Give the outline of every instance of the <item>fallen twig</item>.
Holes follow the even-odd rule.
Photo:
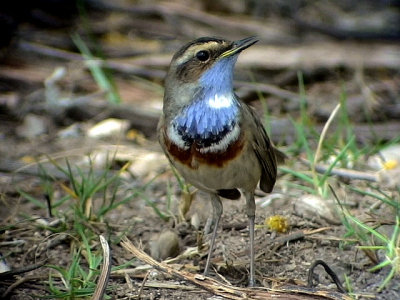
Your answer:
[[[18,275],[32,271],[41,267],[48,261],[46,260],[42,260],[44,261],[35,264],[26,266],[19,268],[14,269],[6,272],[0,273],[0,279],[4,279],[9,278],[13,276]]]
[[[311,266],[309,270],[308,277],[308,287],[313,287],[314,270],[318,265],[322,265],[327,273],[331,278],[333,280],[337,287],[340,292],[345,293],[346,291],[342,285],[336,273],[331,269],[327,263],[322,260],[316,260]]]
[[[164,273],[187,281],[195,285],[216,295],[230,299],[275,299],[282,298],[290,300],[321,299],[333,299],[350,300],[351,298],[344,294],[331,291],[328,292],[311,288],[296,286],[287,286],[274,288],[272,289],[263,287],[249,288],[245,288],[232,286],[219,282],[213,278],[202,276],[204,275],[193,274],[183,270],[176,270],[164,263],[159,263],[141,250],[137,248],[125,237],[121,243],[124,248],[139,259]]]
[[[363,180],[367,181],[376,182],[378,181],[378,176],[375,174],[367,172],[364,172],[347,169],[341,168],[333,168],[330,172],[329,176],[330,175],[335,175],[340,176],[345,178]],[[321,174],[323,174],[327,172],[330,168],[329,166],[321,164],[316,164],[315,167],[315,171]],[[311,164],[307,159],[301,158],[300,157],[300,162],[308,166],[312,165]]]
[[[33,275],[31,276],[26,276],[19,279],[9,286],[7,289],[1,296],[2,299],[7,299],[11,292],[24,283],[30,281],[38,280],[43,282],[44,280],[48,279],[48,276],[39,276]]]

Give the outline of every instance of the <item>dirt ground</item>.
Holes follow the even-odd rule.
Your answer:
[[[260,286],[272,287],[283,284],[305,286],[310,266],[317,260],[323,260],[334,270],[343,284],[348,277],[355,294],[361,299],[398,299],[400,295],[399,278],[393,279],[387,289],[377,295],[376,290],[388,274],[388,269],[373,273],[366,270],[374,265],[365,253],[353,246],[352,238],[345,238],[346,231],[339,220],[327,219],[312,211],[303,211],[295,205],[301,195],[297,192],[287,190],[285,177],[281,175],[273,193],[268,196],[273,199],[269,205],[262,207],[269,197],[258,191],[256,224],[263,225],[266,218],[275,215],[286,216],[290,225],[286,233],[276,233],[261,225],[256,231],[256,258],[257,281]],[[47,264],[69,266],[73,237],[68,235],[71,228],[56,234],[48,230],[41,229],[41,222],[52,223],[59,218],[49,217],[46,209],[40,209],[18,193],[18,189],[24,189],[45,202],[40,178],[22,172],[2,174],[2,200],[1,217],[3,229],[2,236],[2,254],[8,253],[6,261],[13,268],[25,267],[45,260]],[[151,243],[157,240],[160,233],[170,230],[176,233],[179,238],[180,253],[189,248],[198,246],[198,239],[211,209],[208,198],[197,192],[187,216],[188,221],[177,224],[174,220],[164,221],[139,197],[110,212],[103,222],[95,222],[89,225],[115,242],[123,234],[150,254]],[[243,287],[247,286],[248,254],[248,242],[247,219],[244,212],[244,200],[235,201],[224,200],[224,210],[213,258],[214,265],[219,275],[211,274],[216,279]],[[109,285],[112,289],[108,294],[117,299],[136,299],[140,293],[142,299],[215,299],[211,293],[157,271],[128,271],[143,263],[135,260],[126,272],[129,276],[119,273],[112,273]],[[2,157],[15,158],[26,155],[43,157],[43,153],[57,154],[74,153],[81,149],[91,149],[95,152],[103,146],[113,144],[112,140],[89,141],[85,138],[69,139],[68,143],[57,141],[28,141],[16,139],[7,133],[1,148]],[[34,299],[48,294],[48,268],[42,267],[36,270],[2,281],[2,293],[20,279],[27,282],[20,282],[10,294],[11,299]],[[148,197],[155,201],[160,209],[166,210],[166,185],[171,182],[174,195],[171,210],[177,217],[181,192],[171,171],[167,171],[157,178],[146,191]],[[175,267],[199,274],[204,267],[207,248],[204,244],[202,249],[190,258],[182,258],[175,262]],[[112,242],[112,266],[119,266],[133,257],[118,243]],[[336,291],[336,286],[321,266],[316,268],[314,282],[319,282],[320,288]],[[364,197],[348,199],[353,212],[360,214],[376,202]],[[127,178],[123,193],[132,193],[132,187],[143,185],[142,178]],[[69,203],[57,209],[58,216],[71,211]],[[145,148],[150,152],[157,148],[155,141],[149,141]],[[160,172],[159,165],[168,170],[164,160],[157,163],[156,171]],[[366,183],[354,181],[350,185],[361,186]],[[77,159],[77,164],[81,163],[83,155],[79,154]],[[120,146],[125,145],[129,148],[129,143],[120,142]],[[193,224],[200,224],[199,230]]]
[[[71,252],[76,246],[73,198],[54,208],[51,217],[46,204],[48,194],[55,202],[70,192],[65,188],[71,183],[55,166],[55,162],[64,166],[67,158],[78,178],[77,166],[84,171],[91,167],[97,172],[102,172],[109,159],[111,172],[121,175],[117,199],[132,195],[132,199],[117,207],[101,218],[82,224],[96,235],[103,234],[111,245],[112,267],[125,266],[111,272],[107,295],[114,299],[222,299],[214,293],[154,269],[141,267],[143,263],[122,247],[120,241],[124,236],[153,257],[163,249],[170,256],[181,255],[169,264],[176,269],[201,275],[206,260],[208,235],[203,236],[203,228],[212,210],[207,196],[193,189],[193,202],[183,218],[179,215],[185,196],[158,145],[155,136],[155,127],[162,105],[162,80],[172,54],[184,41],[200,35],[220,35],[218,21],[212,18],[213,13],[225,14],[223,26],[232,26],[239,33],[226,33],[234,38],[266,32],[261,38],[260,47],[238,62],[238,69],[245,71],[236,76],[238,94],[260,111],[264,108],[259,96],[267,101],[272,140],[291,155],[283,167],[308,175],[311,169],[300,162],[305,153],[290,150],[296,141],[295,129],[289,119],[299,118],[298,68],[303,71],[309,104],[307,108],[315,130],[319,132],[345,89],[349,113],[359,146],[372,149],[355,163],[355,169],[362,167],[362,171],[370,171],[367,161],[378,146],[396,138],[400,129],[400,63],[393,54],[399,49],[398,39],[378,38],[366,41],[339,39],[323,32],[290,30],[285,20],[261,15],[253,20],[249,11],[242,11],[239,4],[229,10],[207,1],[205,7],[195,4],[184,18],[181,14],[182,1],[174,1],[174,6],[152,1],[150,5],[131,12],[118,10],[108,13],[103,8],[89,13],[93,33],[103,45],[103,54],[112,58],[109,65],[124,104],[120,108],[105,103],[106,94],[97,86],[70,40],[71,29],[81,29],[72,17],[67,30],[41,27],[33,21],[20,23],[11,44],[3,49],[0,71],[0,253],[11,270],[23,268],[20,273],[9,276],[0,275],[0,294],[6,299],[28,299],[51,298],[49,274],[55,274],[49,264],[67,268],[71,263]],[[256,190],[256,277],[258,287],[307,286],[308,271],[316,260],[324,261],[357,299],[400,299],[400,278],[398,272],[385,289],[378,293],[378,288],[391,271],[389,267],[373,272],[367,270],[385,259],[385,252],[363,250],[357,247],[360,243],[343,223],[341,208],[332,196],[326,202],[312,197],[301,187],[305,183],[281,169],[273,192],[268,195]],[[214,267],[210,275],[221,282],[246,288],[248,277],[248,231],[243,198],[237,201],[223,200],[224,209],[212,262]],[[355,192],[354,188],[372,191],[377,188],[399,202],[399,187],[343,177],[332,177],[329,182],[341,202],[352,214],[375,225],[389,236],[394,229],[395,212],[372,197]],[[91,130],[103,119],[125,119],[128,125],[110,134],[94,137]],[[319,265],[313,274],[313,282],[319,289],[337,292],[337,287],[328,273]],[[285,232],[277,232],[264,225],[267,219],[278,214],[288,221]],[[311,18],[319,10],[306,5],[300,16]],[[303,56],[302,64],[293,58],[292,48],[312,54]],[[94,213],[101,207],[102,195],[96,193],[92,200]],[[354,63],[352,55],[361,51],[364,67]],[[332,297],[298,295],[298,299],[341,299]],[[64,101],[66,105],[49,106],[48,97]],[[170,19],[183,21],[185,30],[177,34],[177,24]],[[197,12],[210,23],[198,26]],[[229,20],[243,16],[243,28]],[[286,53],[279,62],[273,62],[274,53]],[[252,59],[258,55],[271,55],[260,63]],[[100,245],[92,239],[93,250],[100,253]],[[43,168],[53,179],[45,179]],[[129,12],[139,18],[125,18]],[[192,255],[183,255],[188,249],[192,249]],[[254,82],[270,83],[258,87]],[[68,107],[68,99],[77,101]],[[121,171],[127,161],[131,166]],[[268,19],[267,27],[260,18]],[[312,60],[314,53],[321,59]],[[126,32],[129,26],[136,30]],[[75,294],[74,299],[85,298]],[[309,143],[316,147],[317,140]],[[29,195],[41,203],[30,200]],[[88,164],[88,154],[93,160]]]
[[[363,251],[356,249],[352,243],[346,244],[343,225],[327,221],[315,214],[299,215],[294,205],[296,198],[290,193],[283,190],[282,183],[278,183],[274,193],[281,195],[273,204],[266,207],[257,207],[256,224],[262,224],[268,216],[279,214],[288,218],[290,227],[287,233],[275,233],[264,227],[256,230],[256,261],[257,279],[260,286],[273,287],[280,284],[305,286],[311,264],[317,260],[323,260],[333,269],[343,284],[346,275],[352,284],[353,290],[362,299],[398,299],[400,295],[400,282],[398,278],[393,279],[389,287],[377,295],[376,290],[389,271],[385,269],[375,273],[365,271],[371,266],[371,261]],[[40,229],[39,220],[53,221],[57,218],[49,218],[45,209],[39,209],[15,192],[16,186],[30,187],[32,192],[38,189],[38,180],[26,175],[17,175],[8,182],[3,181],[8,179],[3,177],[2,187],[7,189],[1,211],[2,226],[8,225],[12,227],[2,232],[2,253],[8,253],[7,263],[14,268],[22,267],[46,260],[46,264],[65,266],[70,264],[71,239],[68,235],[68,230],[59,234],[54,234],[47,230]],[[150,242],[156,239],[159,233],[169,229],[177,233],[179,237],[179,245],[182,252],[189,247],[196,247],[199,233],[188,221],[175,226],[172,221],[164,222],[140,199],[136,199],[114,210],[107,217],[107,225],[103,223],[92,224],[97,231],[104,234],[112,241],[124,231],[129,239],[150,253]],[[247,253],[248,241],[247,220],[244,211],[243,199],[239,201],[224,201],[224,213],[213,258],[214,265],[219,275],[212,274],[216,279],[239,286],[247,286],[248,257]],[[136,260],[127,270],[128,277],[122,273],[112,273],[109,285],[112,289],[108,294],[117,299],[136,299],[140,293],[142,299],[216,299],[211,293],[157,271],[135,271],[130,274],[131,269],[142,264]],[[21,283],[12,290],[10,299],[35,299],[48,294],[47,285],[49,270],[45,266],[12,279],[2,280],[2,293],[19,279],[26,278],[26,283]],[[195,273],[200,273],[205,263],[206,248],[191,258],[181,259],[175,262],[177,268],[188,270]],[[191,211],[202,212],[200,218],[203,225],[211,207],[206,198],[199,193],[192,204]],[[133,257],[117,243],[112,245],[112,265],[121,265]],[[316,280],[321,288],[336,291],[336,286],[321,266],[316,271]],[[151,188],[149,195],[162,202],[165,195],[165,181],[161,180]],[[26,151],[34,151],[25,142]],[[35,221],[29,221],[28,217],[40,219]],[[317,231],[310,234],[300,234],[308,231]],[[18,150],[24,147],[19,142]],[[351,199],[356,202],[364,199]],[[15,243],[6,245],[6,241]],[[7,141],[12,146],[12,139]]]

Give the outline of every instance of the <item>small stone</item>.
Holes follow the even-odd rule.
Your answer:
[[[150,242],[150,248],[151,256],[155,259],[160,260],[164,260],[168,258],[172,258],[177,256],[180,252],[179,241],[179,237],[174,231],[170,230],[166,230],[159,235],[156,239]]]
[[[87,131],[87,135],[92,138],[100,138],[117,135],[123,135],[128,129],[130,124],[128,120],[124,120],[112,118],[110,118],[100,122],[93,126]]]
[[[193,227],[197,230],[199,230],[201,222],[200,219],[199,215],[196,211],[191,217],[190,222]]]
[[[164,154],[157,152],[149,152],[145,153],[139,153],[134,158],[133,156],[129,168],[130,173],[131,173],[138,178],[143,178],[150,175],[153,176],[162,168],[168,167],[168,162]]]
[[[306,194],[299,198],[294,204],[294,208],[297,214],[302,216],[308,219],[313,219],[316,215],[332,224],[342,224],[333,204],[334,202],[328,199],[324,199],[318,196],[310,194]]]
[[[2,273],[7,272],[11,270],[6,261],[5,258],[4,259],[1,253],[0,254],[0,273]]]
[[[16,134],[20,137],[28,139],[31,139],[46,133],[47,129],[46,119],[44,117],[32,114],[27,114],[29,115],[26,115],[22,124],[16,128]]]
[[[75,123],[59,131],[57,135],[60,138],[74,138],[78,137],[82,135],[82,129],[80,124],[79,123]]]

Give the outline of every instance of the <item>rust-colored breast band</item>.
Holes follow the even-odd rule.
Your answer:
[[[191,147],[185,150],[185,149],[180,148],[172,142],[164,132],[164,138],[167,150],[169,154],[173,159],[178,161],[184,164],[193,169],[197,169],[199,165],[204,164],[220,168],[230,161],[236,158],[240,153],[244,146],[244,141],[242,133],[237,140],[233,143],[228,146],[226,150],[218,152],[207,152],[205,153],[201,152],[195,142],[191,146]]]

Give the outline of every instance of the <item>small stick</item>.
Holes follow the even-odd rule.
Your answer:
[[[348,169],[340,168],[334,168],[330,171],[330,175],[335,175],[340,176],[345,178],[363,180],[373,182],[377,182],[378,180],[378,176],[372,173],[370,173],[358,171]],[[323,174],[328,171],[329,167],[329,166],[321,164],[317,164],[316,166],[315,164],[315,171],[321,174]],[[300,162],[308,166],[312,165],[309,161],[303,158],[300,158]]]
[[[141,295],[143,291],[143,289],[150,273],[150,269],[146,274],[142,281],[142,283],[139,290],[138,294],[139,295],[137,296],[139,300],[141,297]]]
[[[41,280],[42,282],[48,278],[47,276],[38,276],[32,275],[34,276],[29,276],[23,277],[19,279],[8,287],[7,289],[1,296],[2,299],[7,299],[8,295],[15,289],[19,286],[26,282],[33,280]]]
[[[45,264],[47,260],[45,260],[36,264],[30,265],[23,267],[11,270],[6,272],[0,273],[0,279],[6,279],[13,276],[29,272],[33,270],[37,269],[41,267]]]

